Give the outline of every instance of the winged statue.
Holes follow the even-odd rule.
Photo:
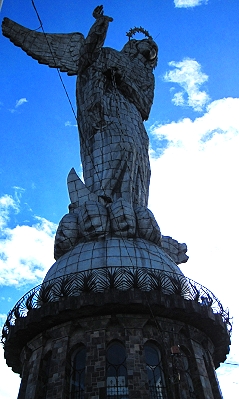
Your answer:
[[[81,33],[59,34],[47,34],[28,29],[5,17],[2,26],[3,34],[7,37],[17,46],[21,47],[27,54],[41,63],[71,75],[77,75],[76,93],[77,109],[77,119],[79,130],[81,149],[81,157],[85,187],[106,203],[112,202],[122,197],[132,205],[147,205],[150,174],[150,169],[148,155],[148,137],[142,121],[148,118],[153,99],[154,87],[153,69],[157,61],[157,46],[150,36],[142,40],[129,40],[120,52],[103,46],[106,36],[109,24],[113,19],[103,14],[103,6],[97,6],[93,13],[95,21],[86,38]]]
[[[96,240],[109,234],[132,238],[140,237],[163,247],[178,264],[187,261],[186,244],[181,244],[169,237],[162,237],[156,220],[147,207],[150,178],[150,168],[148,152],[148,137],[143,122],[148,119],[154,96],[154,79],[153,70],[157,63],[158,48],[149,33],[141,27],[131,29],[127,34],[129,39],[120,52],[104,45],[109,24],[113,19],[103,14],[103,6],[97,6],[93,12],[94,22],[86,38],[81,33],[59,34],[48,34],[28,29],[5,17],[2,24],[3,34],[38,62],[60,70],[69,75],[77,75],[76,86],[77,120],[80,142],[81,159],[83,170],[84,184],[72,168],[68,176],[68,186],[71,202],[69,213],[62,218],[57,231],[55,241],[55,258],[57,259],[74,247],[82,240]],[[132,39],[135,32],[142,32],[146,37],[142,40]]]

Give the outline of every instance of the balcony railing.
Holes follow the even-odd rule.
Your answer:
[[[178,274],[151,268],[125,267],[106,267],[96,269],[81,271],[56,278],[41,284],[32,289],[23,296],[16,304],[12,310],[8,313],[7,318],[2,331],[2,342],[5,343],[9,333],[11,326],[15,325],[16,319],[26,317],[30,310],[40,308],[46,303],[51,302],[55,302],[64,297],[79,296],[83,293],[90,292],[104,292],[105,290],[114,289],[121,291],[126,291],[132,289],[137,289],[146,292],[157,290],[167,295],[178,295],[187,300],[197,301],[201,306],[209,306],[215,314],[220,314],[224,322],[227,324],[229,333],[231,330],[231,326],[228,309],[225,310],[220,302],[210,290],[198,283],[182,275]]]

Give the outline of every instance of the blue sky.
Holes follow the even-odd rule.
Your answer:
[[[159,46],[159,60],[155,73],[156,83],[154,104],[146,128],[149,134],[151,146],[150,151],[152,175],[150,189],[149,207],[155,215],[163,234],[187,243],[190,260],[181,268],[185,275],[208,287],[230,311],[234,319],[231,353],[226,362],[218,371],[218,375],[224,399],[239,398],[239,345],[236,339],[239,332],[239,322],[236,294],[238,287],[238,214],[239,192],[238,188],[239,108],[239,39],[238,0],[143,0],[114,1],[104,0],[105,14],[113,17],[105,45],[120,50],[127,40],[125,34],[131,27],[142,26],[150,32]],[[5,38],[0,35],[0,115],[1,121],[0,176],[0,317],[3,324],[7,313],[27,290],[39,284],[53,262],[53,248],[54,232],[59,221],[66,212],[69,202],[65,178],[72,167],[81,173],[78,136],[75,119],[56,71],[39,64]],[[86,2],[69,0],[67,2],[34,0],[46,32],[61,33],[78,31],[86,35],[93,22],[92,11],[98,3],[92,0]],[[0,17],[6,16],[31,29],[39,28],[39,22],[30,0],[3,0]],[[6,384],[0,387],[0,398],[16,399],[20,379],[6,367],[1,355],[1,375]],[[75,78],[62,74],[63,79],[72,102],[75,107]]]

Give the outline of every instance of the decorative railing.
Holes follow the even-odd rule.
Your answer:
[[[45,304],[49,302],[55,302],[64,297],[79,296],[83,293],[90,292],[103,292],[107,290],[114,289],[121,291],[126,291],[132,289],[137,289],[146,292],[157,290],[167,295],[178,295],[187,300],[197,301],[200,305],[210,307],[215,314],[220,314],[224,322],[227,324],[229,333],[231,330],[231,326],[228,309],[224,310],[223,306],[210,290],[198,283],[182,275],[178,274],[151,268],[125,267],[107,267],[82,271],[55,278],[41,284],[32,289],[23,296],[16,304],[12,310],[8,313],[7,318],[2,331],[2,342],[5,343],[9,333],[11,326],[15,325],[16,319],[26,317],[30,310],[40,308]]]

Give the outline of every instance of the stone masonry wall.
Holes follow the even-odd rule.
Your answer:
[[[69,399],[70,377],[69,369],[74,348],[82,344],[86,347],[85,391],[83,399],[106,399],[106,349],[112,340],[119,340],[125,347],[127,356],[126,361],[128,377],[128,383],[129,399],[139,398],[144,399],[149,399],[147,373],[144,352],[144,344],[148,341],[154,342],[159,348],[161,353],[168,395],[170,399],[194,397],[200,399],[221,399],[219,388],[215,385],[213,380],[214,372],[211,358],[214,349],[210,340],[200,331],[181,322],[159,317],[154,318],[149,315],[131,314],[114,314],[81,318],[49,329],[29,342],[22,352],[22,361],[25,365],[18,399]],[[179,353],[173,354],[171,349],[180,346]],[[190,381],[192,381],[194,392],[190,393]],[[42,367],[45,360],[45,366],[42,375]],[[186,367],[183,360],[187,359]],[[207,357],[207,364],[204,362]]]

